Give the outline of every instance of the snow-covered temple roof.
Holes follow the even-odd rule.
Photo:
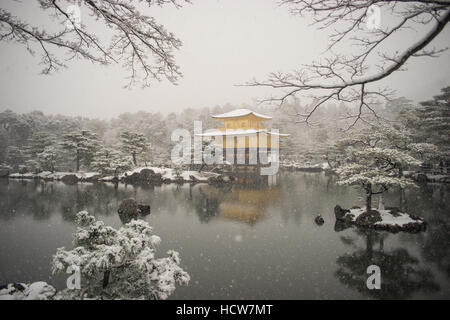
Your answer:
[[[289,136],[289,134],[283,134],[269,131],[266,129],[246,129],[248,130],[239,129],[235,130],[230,129],[226,130],[207,130],[209,131],[201,134],[194,134],[197,136],[213,137],[214,136],[233,136],[246,135],[244,136],[260,133],[265,133],[271,135],[277,135],[282,137],[287,136]]]
[[[266,119],[272,119],[272,117],[260,114],[248,109],[237,109],[226,113],[215,115],[212,116],[212,118],[220,119],[225,118],[230,118],[241,117],[246,116],[251,114],[259,118]]]

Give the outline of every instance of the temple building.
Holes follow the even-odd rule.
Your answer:
[[[279,138],[288,136],[288,134],[281,134],[276,130],[269,129],[267,123],[272,120],[272,117],[254,112],[248,109],[239,109],[229,112],[211,116],[220,123],[218,129],[210,130],[199,135],[206,137],[216,137],[216,143],[218,138],[222,137],[221,145],[224,158],[229,164],[263,166],[278,160],[279,150],[280,147]]]

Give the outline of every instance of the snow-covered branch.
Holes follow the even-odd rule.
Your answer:
[[[181,42],[174,34],[168,31],[152,17],[142,14],[134,3],[139,1],[93,0],[63,1],[49,0],[38,0],[41,9],[51,18],[58,22],[58,27],[51,31],[32,24],[4,9],[0,9],[0,41],[16,42],[22,45],[31,53],[40,52],[44,66],[43,73],[47,74],[65,66],[64,61],[79,58],[102,64],[120,63],[130,72],[128,86],[140,81],[144,86],[149,85],[151,80],[165,78],[175,83],[181,74],[173,55],[174,51],[180,48]],[[93,25],[88,25],[76,20],[73,14],[65,7],[69,5],[75,5],[99,22],[111,35],[110,39],[106,41],[97,36]],[[187,0],[146,0],[147,6],[172,4],[178,8]],[[67,58],[61,59],[57,52],[63,52],[67,54]]]
[[[430,43],[444,30],[450,19],[450,1],[382,1],[378,0],[364,1],[342,1],[332,0],[324,1],[310,0],[306,1],[282,0],[282,4],[290,6],[293,14],[313,16],[314,23],[321,29],[333,29],[328,50],[329,56],[325,56],[322,60],[305,66],[299,70],[288,73],[274,72],[264,81],[253,80],[245,85],[271,88],[280,93],[276,96],[265,99],[262,102],[274,102],[281,105],[289,98],[301,95],[315,100],[306,114],[297,114],[304,122],[309,123],[313,114],[326,102],[333,100],[359,104],[358,114],[350,116],[356,122],[363,119],[364,112],[377,116],[370,104],[381,99],[390,99],[394,96],[392,90],[376,88],[376,83],[388,77],[393,73],[401,70],[412,57],[435,56],[447,48],[429,49]],[[419,40],[408,47],[395,50],[387,50],[386,43],[406,30],[415,26],[431,27]],[[395,21],[393,25],[378,26],[372,30],[367,30],[366,24],[369,12],[375,5],[386,14],[393,16]],[[334,52],[343,43],[361,48],[355,54],[339,54]]]

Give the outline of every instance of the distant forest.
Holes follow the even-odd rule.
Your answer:
[[[178,127],[193,131],[194,121],[202,121],[204,130],[218,127],[218,123],[210,116],[243,107],[229,104],[210,108],[194,109],[188,108],[179,113],[166,114],[141,111],[134,113],[124,113],[115,118],[104,120],[58,115],[46,115],[40,111],[18,114],[10,110],[6,110],[0,113],[0,165],[11,170],[32,172],[38,170],[60,171],[95,170],[107,173],[118,167],[125,168],[146,165],[170,166],[170,152],[175,143],[170,140],[171,132]],[[291,135],[282,141],[282,158],[312,164],[329,160],[329,153],[336,152],[336,146],[350,135],[363,133],[371,135],[370,130],[376,130],[378,122],[406,133],[412,137],[412,141],[431,143],[441,148],[437,157],[448,158],[450,109],[449,105],[450,86],[441,90],[441,94],[417,105],[405,98],[401,98],[381,104],[375,105],[373,114],[367,113],[363,119],[354,124],[351,115],[357,113],[357,108],[344,104],[327,104],[316,111],[309,124],[303,123],[298,116],[305,113],[311,105],[304,105],[296,100],[283,104],[281,108],[246,106],[246,108],[274,117],[267,125]]]

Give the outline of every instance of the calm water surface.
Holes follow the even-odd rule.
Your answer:
[[[71,248],[71,235],[75,229],[74,216],[79,210],[86,210],[108,224],[119,228],[123,223],[116,211],[122,199],[133,197],[143,203],[152,204],[152,214],[144,218],[154,227],[154,233],[162,238],[159,256],[171,248],[180,251],[182,266],[192,275],[189,287],[178,287],[171,299],[316,299],[397,298],[450,298],[450,191],[448,186],[434,186],[408,191],[402,195],[393,191],[386,196],[386,204],[405,208],[411,213],[424,217],[429,223],[427,231],[419,234],[366,232],[352,228],[340,231],[336,228],[333,209],[336,204],[347,207],[364,202],[357,189],[338,187],[332,178],[319,173],[283,173],[278,176],[276,185],[261,187],[229,186],[218,188],[204,184],[188,185],[139,186],[104,184],[88,184],[70,185],[54,182],[0,180],[0,283],[17,282],[46,281],[61,289],[65,286],[65,277],[51,277],[50,262],[57,247]],[[366,267],[372,264],[380,265],[382,273],[382,290],[367,290],[365,283],[367,278]],[[318,227],[313,220],[319,213],[325,218],[325,225]]]

